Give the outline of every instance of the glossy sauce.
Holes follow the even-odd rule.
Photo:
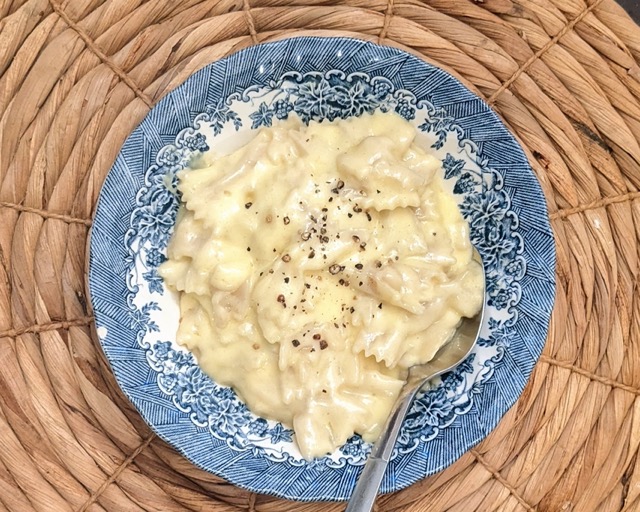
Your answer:
[[[444,190],[439,162],[414,144],[415,129],[398,115],[378,113],[350,119],[303,125],[295,118],[260,131],[250,143],[228,156],[207,155],[208,166],[184,171],[178,176],[183,203],[161,272],[168,286],[180,291],[181,322],[176,340],[194,352],[202,368],[220,384],[232,386],[255,414],[292,425],[303,457],[309,458],[333,451],[356,432],[373,442],[389,413],[410,366],[430,360],[452,334],[462,316],[472,316],[480,309],[482,298],[482,271],[472,257],[468,228],[452,196]]]

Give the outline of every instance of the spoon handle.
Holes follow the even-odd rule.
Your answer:
[[[378,491],[380,485],[388,465],[388,461],[370,456],[360,476],[353,493],[344,512],[368,512],[372,510]]]
[[[403,389],[391,415],[383,428],[381,436],[374,445],[371,453],[361,473],[345,512],[371,512],[374,503],[401,428],[404,419],[417,393],[418,388],[413,389]]]

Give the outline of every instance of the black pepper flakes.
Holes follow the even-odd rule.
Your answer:
[[[328,243],[329,241],[329,237],[325,235],[323,236],[321,236],[320,239],[322,243]]]
[[[290,218],[287,216],[286,215],[283,219],[283,223],[286,225],[288,225],[290,222]]]
[[[268,214],[265,219],[267,223],[271,223],[273,219],[271,214]]]
[[[352,218],[354,216],[350,213],[347,214],[348,218]]]
[[[313,215],[311,215],[309,216],[312,222],[317,223],[317,218]]]
[[[294,347],[298,347],[300,344],[299,340],[295,339],[292,340],[292,344]]]
[[[290,280],[290,278],[289,277],[285,277],[284,280],[285,283],[288,284]]]
[[[305,241],[309,240],[311,236],[311,233],[307,231],[306,231],[301,234],[301,237],[304,242]]]
[[[252,204],[252,202],[248,202],[246,203],[245,204],[245,208],[247,209],[251,208]]]
[[[313,250],[312,249],[308,255],[308,258],[311,259],[313,259],[315,256],[315,251]]]
[[[355,243],[359,243],[360,242],[360,238],[356,235],[354,235],[353,234],[352,239]]]
[[[372,217],[371,215],[367,210],[366,213],[365,211],[367,218],[367,219],[370,223],[372,221]]]
[[[332,189],[331,188],[331,192],[335,194],[339,194],[340,190],[345,187],[343,186],[345,185],[343,181],[341,180],[339,180],[336,185],[337,186]]]
[[[382,266],[382,262],[378,261],[376,263],[376,267],[379,268],[383,267]]]
[[[291,256],[288,254],[284,254],[286,255],[283,255],[281,259],[282,259],[283,262],[287,263],[291,261]]]
[[[362,242],[359,247],[360,249],[360,251],[362,251],[366,250],[366,242]]]
[[[321,339],[321,335],[317,333],[313,335],[313,339],[315,340],[319,340]]]
[[[378,309],[382,309],[382,303],[379,303],[378,305]]]
[[[358,262],[355,266],[356,269],[361,270],[363,269],[363,264],[359,263]]]
[[[286,302],[285,301],[285,298],[283,294],[281,294],[277,296],[277,302],[282,303]]]
[[[327,212],[328,210],[328,208],[324,207],[320,210],[323,212]]]
[[[326,340],[320,340],[320,341],[319,345],[321,350],[326,350],[324,349],[328,348],[328,344]]]
[[[333,276],[341,271],[341,266],[337,264],[334,264],[329,267],[329,271]]]
[[[320,231],[320,232],[322,235],[326,234],[327,231],[326,228],[322,227]]]
[[[250,252],[252,250],[250,249],[252,248],[248,247],[246,248],[247,252]]]
[[[353,209],[354,212],[357,213],[361,213],[363,211],[362,208],[357,205],[355,205]]]

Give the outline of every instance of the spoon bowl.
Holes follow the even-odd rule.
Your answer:
[[[480,312],[471,318],[463,317],[453,337],[444,345],[440,349],[432,360],[424,364],[414,366],[410,368],[407,382],[402,388],[390,415],[378,439],[375,444],[360,476],[345,512],[367,512],[371,511],[405,417],[418,393],[434,378],[453,369],[465,360],[476,344],[483,321],[485,307],[483,299],[483,306]],[[481,257],[477,250],[473,247],[474,257],[480,263],[483,270],[483,283],[486,282]]]

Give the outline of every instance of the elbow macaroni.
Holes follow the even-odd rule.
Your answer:
[[[181,320],[176,340],[195,354],[202,368],[220,384],[232,386],[254,413],[292,425],[303,457],[309,458],[333,451],[356,432],[374,442],[406,378],[408,367],[430,360],[453,333],[461,317],[477,314],[483,299],[482,270],[472,258],[468,227],[450,193],[444,191],[439,162],[414,144],[415,129],[398,115],[377,113],[347,120],[303,125],[295,118],[261,131],[249,144],[229,155],[216,158],[206,167],[179,173],[183,204],[168,249],[168,260],[159,269],[168,286],[180,292]]]

